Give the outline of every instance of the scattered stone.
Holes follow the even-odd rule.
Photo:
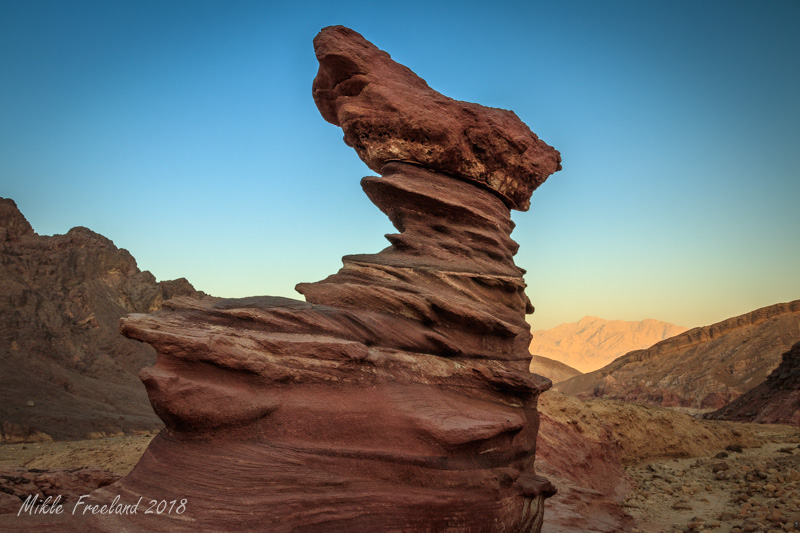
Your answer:
[[[719,463],[712,464],[711,469],[714,473],[725,471],[729,470],[729,465],[725,462],[721,462]]]

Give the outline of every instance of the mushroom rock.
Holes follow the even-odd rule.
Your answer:
[[[451,99],[430,88],[425,81],[349,28],[334,26],[323,29],[313,41],[320,66],[313,87],[313,97],[324,119],[343,128],[345,143],[354,148],[369,168],[379,173],[389,161],[404,161],[475,182],[498,194],[510,208],[522,210],[529,209],[531,193],[552,173],[561,169],[560,153],[542,141],[511,111]]]
[[[343,126],[347,140],[382,177],[367,177],[360,182],[367,195],[390,219],[400,233],[386,236],[392,246],[376,254],[345,256],[342,270],[322,281],[297,285],[307,302],[275,297],[231,299],[177,297],[153,314],[132,314],[120,321],[123,335],[151,344],[159,354],[155,365],[140,372],[155,411],[165,424],[129,476],[92,494],[94,500],[134,501],[138,498],[187,502],[180,514],[93,517],[94,527],[116,529],[136,524],[154,530],[392,531],[540,531],[544,502],[556,489],[534,470],[539,394],[551,386],[550,380],[528,372],[530,332],[524,315],[534,310],[525,294],[524,271],[515,265],[510,207],[527,208],[532,189],[558,168],[558,153],[537,139],[512,113],[446,99],[351,29],[325,27],[314,41],[321,66],[313,92],[322,116]]]

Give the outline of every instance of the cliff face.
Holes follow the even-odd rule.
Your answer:
[[[137,376],[139,369],[155,361],[155,351],[150,347],[123,337],[118,331],[118,320],[129,313],[155,311],[169,298],[180,295],[201,295],[184,279],[158,283],[150,272],[139,270],[132,255],[103,236],[81,227],[72,228],[66,235],[41,236],[36,233],[11,199],[0,199],[0,442],[29,440],[77,438],[152,430],[162,426],[150,406],[143,386]]]
[[[712,413],[707,414],[705,418],[747,422],[788,424],[800,426],[800,341],[788,351],[782,355],[782,360],[778,367],[772,371],[765,381],[733,402]]]
[[[651,319],[639,321],[606,320],[601,318],[586,316],[577,322],[562,324],[554,328],[534,331],[530,352],[559,361],[576,369],[581,372],[592,372],[610,363],[615,359],[631,351],[648,348],[658,342],[684,332],[687,328],[669,323]]]
[[[764,381],[769,373],[779,364],[782,355],[800,335],[800,300],[770,306],[708,326],[696,328],[656,344],[649,349],[630,352],[597,371],[575,377],[557,385],[556,390],[567,394],[613,398],[670,406],[684,406],[700,408],[720,408]]]

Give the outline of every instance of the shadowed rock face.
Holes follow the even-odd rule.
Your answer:
[[[781,363],[770,374],[765,381],[731,403],[716,411],[707,414],[706,419],[729,420],[743,422],[770,423],[788,424],[800,426],[800,341],[782,355]]]
[[[389,161],[405,161],[419,164],[430,169],[472,180],[499,194],[510,207],[521,210],[529,209],[531,193],[551,174],[561,168],[559,152],[540,140],[513,112],[455,100],[442,95],[429,87],[425,81],[352,30],[341,26],[327,27],[313,40],[320,67],[313,85],[313,97],[324,119],[343,128],[345,143],[354,148],[368,167],[377,172]]]
[[[534,470],[538,418],[537,396],[552,385],[549,380],[528,372],[530,332],[524,316],[533,309],[524,292],[523,271],[513,264],[515,251],[509,207],[493,191],[429,167],[394,161],[379,167],[383,176],[361,180],[366,194],[392,221],[400,234],[386,236],[392,245],[378,254],[346,256],[342,270],[322,281],[297,286],[307,302],[274,297],[173,299],[158,313],[131,315],[120,322],[124,335],[151,344],[159,354],[155,365],[140,372],[154,409],[167,426],[151,444],[134,470],[117,484],[94,492],[94,499],[134,501],[140,496],[157,499],[187,498],[190,504],[183,515],[93,518],[92,527],[108,530],[133,524],[152,530],[387,531],[538,532],[542,525],[544,500],[556,490]],[[323,30],[315,42],[320,56],[329,35],[342,45],[341,64],[359,62],[357,50],[364,48],[385,56],[353,31],[336,27]],[[414,94],[396,96],[396,108],[403,108]],[[393,70],[379,73],[396,85]],[[388,136],[404,134],[383,125]],[[323,67],[320,77],[332,75]]]
[[[185,279],[157,282],[150,272],[140,271],[135,260],[128,251],[116,247],[112,241],[86,228],[76,227],[63,235],[45,236],[36,233],[12,200],[0,197],[0,442],[86,438],[117,434],[156,431],[163,427],[148,404],[147,397],[137,374],[141,367],[155,362],[156,354],[152,347],[124,338],[118,331],[119,318],[133,312],[150,312],[159,309],[163,301],[178,295],[202,296]]]

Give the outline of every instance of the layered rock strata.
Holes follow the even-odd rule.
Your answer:
[[[781,356],[800,336],[800,300],[765,307],[709,326],[692,329],[660,342],[645,350],[632,351],[599,370],[574,377],[553,387],[560,392],[586,397],[601,397],[648,403],[665,406],[677,406],[718,409],[760,384],[781,361]]]
[[[379,165],[382,177],[363,178],[362,187],[372,201],[388,216],[400,233],[387,236],[391,246],[377,254],[346,256],[342,270],[322,281],[297,286],[307,302],[275,297],[172,299],[158,313],[131,315],[120,322],[123,334],[151,344],[159,354],[155,365],[140,372],[155,410],[166,425],[131,473],[119,482],[93,493],[94,499],[132,501],[140,498],[187,502],[179,514],[95,518],[92,525],[101,529],[145,527],[150,530],[387,531],[538,532],[542,526],[544,502],[556,489],[533,469],[539,420],[536,401],[551,381],[528,372],[530,332],[524,315],[533,310],[524,290],[523,271],[515,266],[509,205],[526,206],[527,196],[510,203],[511,190],[529,190],[556,168],[555,163],[535,179],[512,166],[494,170],[502,179],[468,179],[443,156],[436,156],[437,166],[413,155],[379,163],[359,152],[372,165]],[[314,86],[315,98],[325,118],[331,110],[319,87],[337,91],[355,75],[400,87],[410,71],[400,66],[384,69],[389,57],[350,29],[326,27],[314,41],[321,68]],[[399,109],[431,94],[418,84],[419,90],[392,96],[391,107],[377,108],[367,101],[363,108],[380,111],[381,119],[363,118],[363,124],[380,128],[387,144],[403,136],[403,123],[417,116],[415,109],[404,113]],[[508,156],[555,161],[558,153],[540,142],[537,148]],[[492,124],[497,111],[470,104],[477,121]],[[433,124],[419,128],[432,135],[431,150],[441,146]],[[383,63],[360,62],[362,53]],[[504,154],[482,154],[492,160],[503,160]],[[445,109],[441,120],[455,120]]]
[[[154,408],[167,426],[122,485],[135,494],[174,493],[179,478],[182,493],[203,512],[191,526],[216,527],[235,523],[246,529],[262,525],[269,530],[355,531],[416,530],[476,531],[490,523],[505,523],[510,531],[533,531],[541,524],[543,499],[554,491],[548,482],[536,475],[533,464],[538,423],[535,400],[550,382],[527,372],[528,331],[523,315],[529,306],[521,273],[513,264],[509,211],[496,196],[447,176],[406,164],[394,163],[384,167],[383,178],[365,178],[361,185],[403,233],[389,238],[393,245],[379,254],[345,257],[342,271],[320,282],[298,286],[309,302],[267,297],[231,300],[178,298],[166,303],[166,310],[153,315],[135,315],[121,321],[123,334],[153,344],[160,356],[155,366],[141,372]],[[247,498],[220,501],[219,487],[232,485]],[[254,512],[254,501],[265,511]]]
[[[800,341],[782,355],[781,363],[770,374],[765,381],[731,403],[705,416],[709,419],[776,424],[788,424],[800,426]]]

